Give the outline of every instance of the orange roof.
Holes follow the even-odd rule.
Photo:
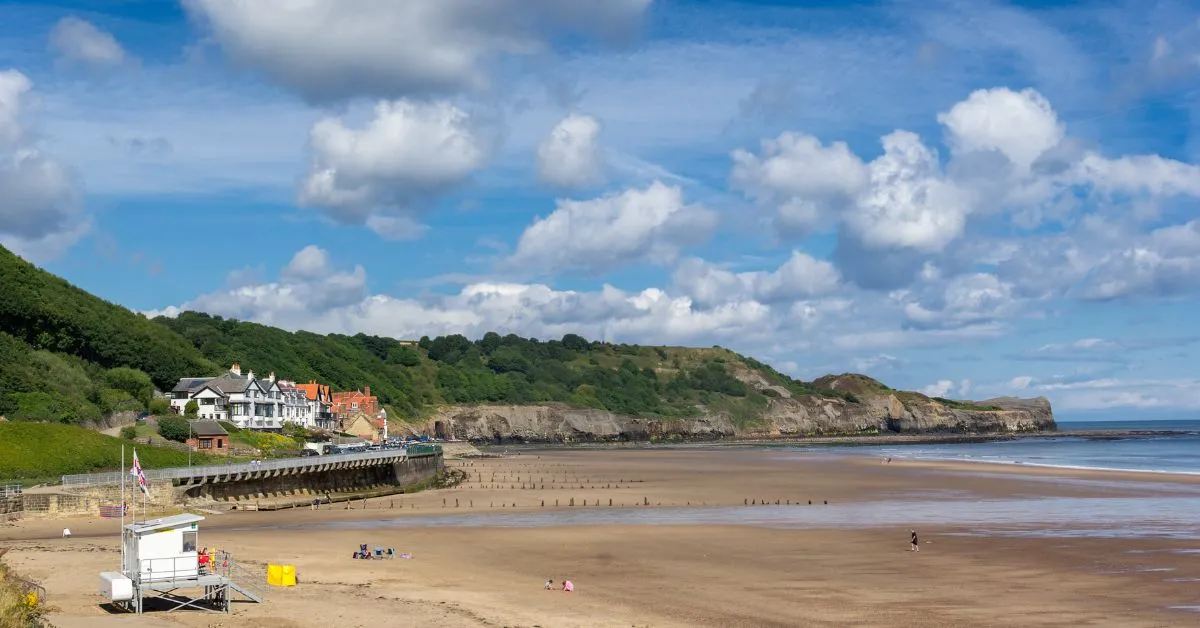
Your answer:
[[[329,390],[329,386],[319,384],[315,382],[311,382],[307,384],[296,384],[297,388],[304,391],[307,399],[312,400],[316,400],[318,396],[318,391],[322,389],[326,398],[330,398]]]

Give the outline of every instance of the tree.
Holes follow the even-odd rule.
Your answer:
[[[184,411],[185,416],[194,417],[198,414],[199,408],[199,403],[194,399],[189,401],[185,404]]]
[[[152,399],[148,407],[148,411],[153,415],[165,415],[170,413],[170,404],[168,400],[164,399]]]
[[[184,418],[175,416],[158,418],[158,431],[161,436],[169,440],[180,442],[186,442],[190,434],[190,425],[188,420]]]
[[[590,343],[584,338],[576,334],[567,334],[563,336],[561,343],[564,347],[572,351],[579,352],[587,352],[590,348]]]
[[[147,407],[152,400],[154,385],[149,375],[139,370],[126,367],[118,367],[107,370],[104,377],[110,388],[125,392],[131,397],[139,402],[143,407]]]
[[[132,425],[127,425],[129,426],[122,427],[120,431],[120,437],[128,440],[132,440],[137,437],[137,432],[136,427]]]

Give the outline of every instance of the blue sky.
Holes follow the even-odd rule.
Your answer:
[[[288,8],[284,1],[65,1],[0,4],[0,242],[95,294],[150,314],[195,309],[297,329],[404,337],[499,330],[546,338],[571,332],[618,341],[731,347],[805,379],[829,372],[864,371],[892,385],[955,397],[1049,396],[1061,418],[1191,417],[1200,405],[1198,294],[1200,283],[1200,8],[1187,2],[1033,2],[526,0],[329,1]]]

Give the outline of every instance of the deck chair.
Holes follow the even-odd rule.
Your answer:
[[[395,556],[395,552],[394,548],[393,548],[388,547],[386,553],[386,557],[392,560]]]
[[[374,550],[374,557],[377,558],[383,558],[384,549],[381,547],[375,547]]]

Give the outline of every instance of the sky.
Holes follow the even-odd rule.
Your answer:
[[[894,386],[946,397],[1047,396],[1061,419],[1196,418],[1200,404],[1200,202],[1200,5],[1183,1],[697,0],[181,0],[0,1],[0,243],[94,294],[152,316],[195,310],[288,328],[402,338],[496,331],[548,339],[571,333],[617,342],[728,347],[805,380],[827,373],[862,372]]]

